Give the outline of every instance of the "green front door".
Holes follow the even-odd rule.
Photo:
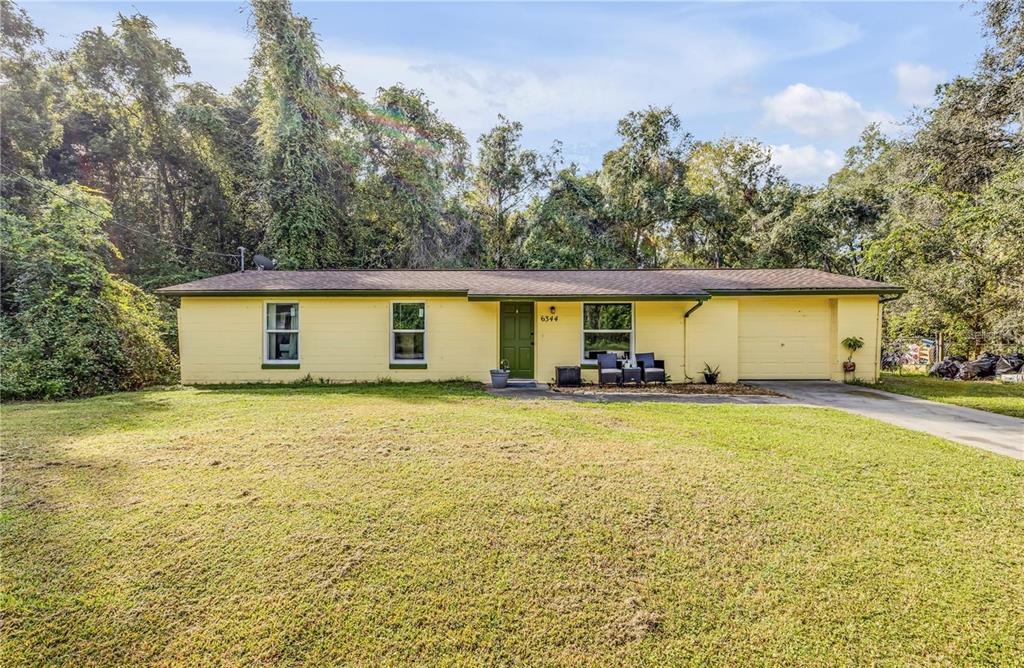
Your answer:
[[[530,302],[502,302],[500,306],[500,356],[509,363],[510,378],[534,379],[534,304]]]

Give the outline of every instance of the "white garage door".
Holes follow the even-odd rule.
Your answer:
[[[741,300],[739,307],[739,378],[747,379],[828,379],[829,328],[829,308],[827,299],[805,298],[759,298]]]

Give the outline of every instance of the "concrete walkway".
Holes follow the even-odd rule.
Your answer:
[[[920,431],[1018,459],[1024,459],[1024,420],[1018,418],[885,392],[860,386],[824,381],[755,381],[748,384],[765,387],[794,399],[800,403],[839,409],[876,419],[899,426]]]
[[[765,387],[785,396],[733,395],[689,395],[622,393],[605,392],[589,394],[572,394],[551,391],[546,384],[523,383],[500,390],[487,388],[492,395],[520,399],[546,399],[585,402],[649,402],[703,404],[772,404],[807,405],[834,408],[869,417],[898,426],[923,432],[996,453],[1024,460],[1024,420],[1008,416],[890,393],[859,386],[825,381],[747,381],[751,385]]]
[[[655,394],[605,391],[592,393],[584,392],[571,393],[552,391],[546,384],[537,384],[532,387],[520,386],[501,389],[487,388],[487,392],[495,396],[519,399],[543,399],[592,403],[631,402],[641,403],[646,402],[669,403],[708,404],[794,404],[800,403],[791,398],[780,396],[754,395],[679,394]]]

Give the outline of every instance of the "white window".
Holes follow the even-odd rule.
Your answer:
[[[599,353],[616,353],[620,358],[633,353],[633,309],[631,303],[583,303],[582,360],[584,364],[595,364]]]
[[[264,364],[297,364],[299,360],[299,305],[295,303],[267,303],[265,307]]]
[[[390,344],[391,363],[396,365],[407,364],[425,364],[426,357],[425,302],[393,302],[391,311]]]

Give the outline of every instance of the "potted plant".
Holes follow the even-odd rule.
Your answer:
[[[491,383],[493,388],[497,389],[506,388],[509,376],[509,364],[507,359],[502,359],[499,364],[499,368],[490,370]]]
[[[704,366],[703,374],[706,384],[712,385],[717,383],[720,371],[719,366],[717,366],[712,369],[708,363],[706,362]]]
[[[844,373],[853,373],[856,369],[856,364],[853,360],[853,355],[864,346],[864,339],[854,336],[843,339],[841,343],[850,353],[847,360],[843,362],[842,366]]]

